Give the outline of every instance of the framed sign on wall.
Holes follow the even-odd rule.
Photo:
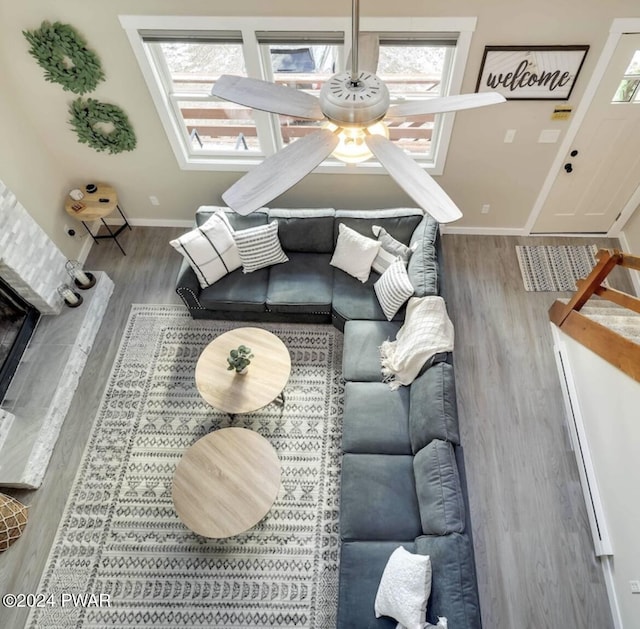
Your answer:
[[[584,62],[589,45],[571,45],[567,46],[486,46],[484,52],[475,92],[498,91],[508,100],[568,100],[576,80]]]

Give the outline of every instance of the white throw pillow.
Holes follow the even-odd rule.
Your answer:
[[[399,258],[394,261],[374,284],[374,290],[383,311],[387,319],[391,321],[403,304],[414,294],[415,290],[408,275],[404,262]]]
[[[407,264],[411,254],[417,246],[416,242],[413,248],[407,246],[393,237],[383,228],[377,225],[373,225],[371,230],[381,244],[380,250],[372,265],[373,270],[381,274],[387,269],[389,265],[399,257]]]
[[[376,617],[387,616],[395,619],[399,624],[407,629],[423,629],[426,622],[426,609],[431,590],[432,569],[429,556],[410,553],[400,545],[391,555],[384,570],[377,593],[374,605]]]
[[[187,260],[197,276],[201,287],[205,288],[241,266],[241,259],[233,235],[233,230],[224,212],[220,210],[214,213],[205,223],[180,237],[170,241],[170,245],[174,247]]]
[[[262,268],[276,264],[287,262],[288,258],[281,247],[278,235],[278,221],[273,221],[267,224],[242,230],[234,231],[234,237],[239,253],[243,268],[243,273],[249,273]]]
[[[344,271],[350,275],[365,283],[369,277],[372,264],[380,248],[380,242],[362,235],[340,222],[338,237],[335,250],[330,263],[331,265]]]

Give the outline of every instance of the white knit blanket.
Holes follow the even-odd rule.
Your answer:
[[[438,296],[428,296],[419,298],[413,297],[408,302],[404,324],[397,333],[395,341],[386,340],[380,347],[381,364],[383,379],[393,391],[403,385],[411,384],[427,361],[437,353],[452,351],[454,344],[454,327],[448,316],[444,300]]]

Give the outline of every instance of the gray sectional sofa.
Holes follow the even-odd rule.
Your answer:
[[[245,229],[277,220],[279,240],[290,261],[246,274],[237,269],[209,287],[202,289],[194,272],[185,260],[178,275],[176,290],[194,318],[332,323],[341,330],[349,319],[386,320],[372,288],[379,275],[373,271],[366,284],[329,264],[337,241],[339,224],[343,223],[364,235],[373,238],[372,225],[379,225],[403,244],[416,246],[416,250],[410,258],[408,272],[418,296],[439,294],[438,252],[440,245],[438,223],[419,209],[410,208],[365,211],[354,211],[327,209],[264,209],[243,217],[233,212],[226,214],[234,229]],[[196,213],[196,223],[201,226],[217,208],[203,205]],[[404,308],[396,314],[395,320],[403,320]]]
[[[385,340],[394,339],[404,317],[404,307],[391,322],[386,320],[372,286],[379,276],[374,272],[365,284],[329,264],[337,239],[340,222],[371,238],[371,227],[378,224],[399,241],[414,248],[407,269],[417,297],[441,293],[440,241],[438,224],[419,210],[411,208],[367,211],[265,209],[244,217],[231,212],[227,214],[234,229],[243,229],[278,220],[279,240],[290,261],[244,275],[239,268],[205,289],[201,288],[194,272],[186,262],[181,266],[176,289],[194,318],[331,323],[344,332],[343,376],[345,381],[345,403],[343,425],[340,523],[341,547],[337,629],[395,628],[396,623],[387,617],[375,618],[374,602],[380,578],[391,554],[400,544],[410,552],[430,555],[433,575],[426,620],[436,625],[438,616],[447,616],[449,629],[480,629],[481,624],[468,512],[462,449],[459,436],[452,357],[449,353],[434,356],[411,386],[393,391],[381,380],[379,346]],[[217,208],[203,206],[196,214],[196,223],[201,226]]]
[[[479,629],[481,625],[469,521],[462,449],[460,445],[452,354],[437,354],[410,386],[393,391],[381,379],[377,347],[386,339],[395,337],[400,324],[394,322],[348,321],[344,330],[343,376],[346,382],[343,421],[340,524],[341,548],[339,596],[337,628],[345,629],[395,628],[396,623],[387,617],[375,618],[374,601],[383,571],[392,552],[401,544],[410,552],[430,555],[433,574],[431,594],[427,608],[427,620],[435,626],[439,616],[447,617],[449,629]]]

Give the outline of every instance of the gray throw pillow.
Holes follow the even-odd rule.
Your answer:
[[[412,251],[411,248],[396,239],[392,236],[382,227],[377,225],[372,225],[372,231],[381,245],[380,250],[372,265],[373,270],[381,274],[385,271],[392,262],[399,258],[407,265]]]

